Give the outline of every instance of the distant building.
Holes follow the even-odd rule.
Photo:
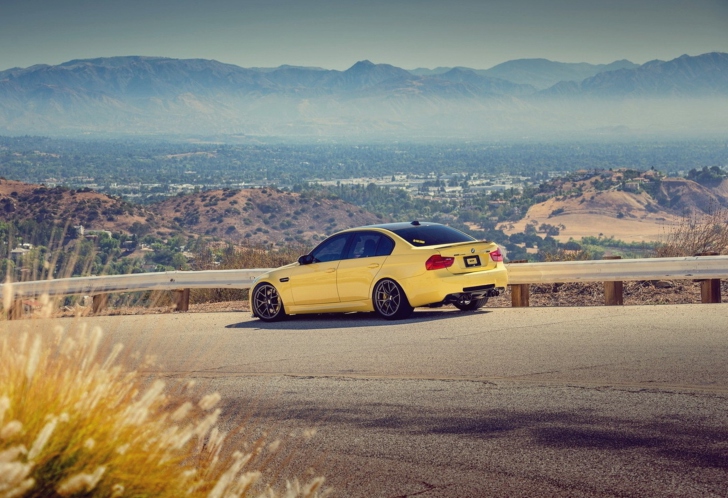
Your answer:
[[[634,179],[636,180],[632,180],[625,182],[624,190],[628,191],[638,193],[642,190],[642,179]]]
[[[27,248],[22,246],[19,246],[12,250],[10,254],[11,259],[15,262],[17,262],[22,259],[25,255],[29,253],[33,246],[29,244],[23,244],[31,247]]]
[[[111,231],[103,230],[87,230],[85,233],[86,238],[98,238],[100,235],[105,234],[110,238],[112,237],[112,233]]]

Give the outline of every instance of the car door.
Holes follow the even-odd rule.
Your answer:
[[[332,236],[316,247],[311,253],[314,258],[314,262],[306,265],[300,265],[291,272],[290,282],[293,299],[296,305],[310,305],[335,303],[340,301],[337,289],[337,269],[348,247],[349,233]]]
[[[387,257],[392,251],[395,243],[387,236],[378,232],[370,231],[353,232],[347,253],[347,257],[340,262],[337,272],[337,284],[340,302],[359,301],[370,299],[370,290],[373,281]]]

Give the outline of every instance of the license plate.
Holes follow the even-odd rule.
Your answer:
[[[464,257],[465,265],[467,267],[473,267],[480,266],[480,260],[479,256],[474,256]]]

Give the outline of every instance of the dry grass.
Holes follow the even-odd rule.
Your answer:
[[[669,229],[663,237],[663,243],[656,251],[657,257],[669,257],[692,256],[705,253],[728,254],[728,210],[721,208],[711,210],[708,214],[696,213],[687,215],[678,223]]]
[[[273,268],[294,262],[302,255],[310,251],[311,247],[294,243],[280,248],[275,248],[268,245],[254,245],[210,244],[200,249],[195,255],[194,270],[219,270],[234,269]],[[64,254],[59,244],[52,240],[51,246],[56,248],[45,255],[46,260],[27,262],[32,271],[22,273],[20,281],[40,281],[53,278],[70,278],[75,270],[82,275],[89,275],[93,273],[92,266],[96,253],[82,255],[77,245]],[[131,310],[131,314],[138,314],[140,310],[147,309],[151,312],[169,312],[176,307],[172,291],[142,291],[140,292],[112,293],[107,296],[108,301],[102,314],[126,313],[120,310]],[[190,305],[236,301],[247,302],[249,290],[245,289],[224,289],[192,289],[190,295]],[[58,316],[83,316],[92,314],[89,296],[76,295],[63,298],[55,298],[58,310]],[[67,225],[62,232],[62,236],[69,230]],[[99,274],[105,274],[105,268]],[[36,299],[27,299],[29,303]],[[29,308],[35,307],[29,304]],[[6,312],[10,309],[5,307]]]
[[[216,406],[221,397],[216,393],[196,398],[188,387],[181,387],[173,395],[161,380],[149,379],[119,364],[119,360],[136,361],[136,368],[144,368],[144,360],[133,360],[133,355],[124,356],[122,345],[105,345],[99,328],[89,330],[85,325],[75,322],[67,328],[57,327],[50,335],[0,333],[0,497],[94,496],[217,497],[259,496],[312,497],[327,495],[322,489],[323,478],[315,478],[302,486],[296,479],[276,489],[266,482],[266,473],[277,473],[265,467],[275,458],[278,443],[269,444],[263,439],[252,442],[242,451],[233,451],[225,447],[226,435],[215,426],[222,412]]]
[[[195,263],[195,270],[274,268],[295,262],[299,257],[312,249],[306,245],[292,244],[279,249],[273,249],[262,245],[254,246],[237,246],[229,245],[217,250],[211,247],[206,248],[197,255]],[[204,303],[247,300],[249,291],[245,289],[191,289],[190,301],[196,303]]]
[[[499,226],[508,234],[523,232],[528,224],[534,222],[539,226],[543,223],[565,226],[555,238],[561,242],[566,242],[571,238],[578,240],[584,237],[602,234],[607,237],[613,236],[626,242],[651,242],[659,239],[665,225],[677,222],[678,217],[662,209],[650,200],[644,193],[638,195],[625,192],[605,192],[601,194],[590,193],[578,198],[553,198],[531,207],[522,220],[511,224],[505,223]],[[564,208],[564,213],[553,217],[551,213]],[[617,217],[621,211],[625,216]]]

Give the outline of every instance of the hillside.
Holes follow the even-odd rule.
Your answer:
[[[351,227],[382,222],[378,217],[356,206],[337,200],[308,196],[270,189],[214,190],[171,198],[154,206],[160,218],[174,228],[199,235],[215,236],[234,242],[266,243],[315,241],[328,234]]]
[[[87,189],[75,190],[60,187],[50,188],[40,185],[29,184],[0,178],[0,218],[4,221],[23,221],[30,220],[39,224],[43,223],[58,224],[69,228],[75,225],[83,225],[86,229],[99,230],[108,230],[114,232],[128,232],[134,223],[144,223],[154,220],[154,214],[148,208],[130,203],[120,199],[97,193]]]
[[[668,199],[670,208],[677,214],[693,212],[699,212],[708,213],[721,206],[728,206],[728,180],[723,180],[723,182],[713,187],[705,187],[693,181],[680,178],[665,178],[661,183],[660,190],[660,194]]]
[[[728,206],[728,179],[715,188],[705,187],[693,181],[681,178],[664,178],[661,174],[651,171],[642,173],[632,170],[619,169],[614,171],[582,172],[563,178],[554,179],[542,185],[540,194],[550,197],[545,201],[531,206],[519,222],[502,224],[501,228],[508,234],[524,232],[530,224],[538,230],[544,225],[558,227],[559,233],[554,237],[561,241],[591,236],[613,237],[628,242],[647,242],[660,240],[672,225],[679,222],[685,214],[709,213],[718,208]]]
[[[333,232],[354,226],[371,224],[383,221],[371,213],[337,199],[318,198],[272,189],[214,190],[174,197],[157,204],[142,206],[88,190],[72,190],[60,187],[54,188],[1,179],[0,184],[0,220],[40,224],[54,224],[70,228],[75,225],[82,225],[87,230],[105,230],[130,234],[165,236],[175,233],[187,235],[215,237],[235,243],[244,242],[264,244],[290,242],[312,243]]]
[[[300,193],[267,188],[257,189],[221,189],[174,196],[156,204],[139,205],[85,189],[51,188],[2,179],[0,183],[0,221],[24,223],[26,232],[40,225],[42,230],[53,224],[69,227],[82,224],[86,230],[107,230],[112,232],[166,238],[175,234],[249,244],[313,244],[327,235],[346,228],[377,223],[388,220],[322,191],[311,190]],[[535,232],[553,235],[560,241],[602,235],[628,241],[656,241],[686,213],[709,213],[720,207],[728,207],[728,178],[707,187],[688,179],[664,177],[661,173],[620,169],[612,171],[581,171],[564,177],[551,179],[529,194],[529,199],[544,199],[536,204],[520,204],[530,207],[520,221],[503,223],[498,227],[508,234]]]

